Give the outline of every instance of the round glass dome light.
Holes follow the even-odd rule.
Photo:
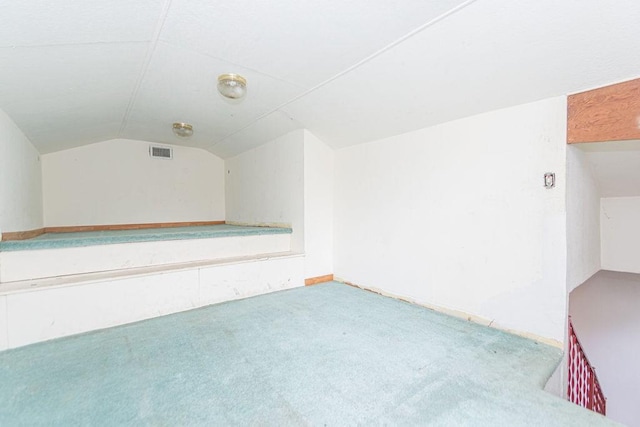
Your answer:
[[[175,122],[177,123],[173,123],[172,127],[174,134],[180,137],[185,138],[189,137],[193,135],[193,128],[191,124],[179,122]]]
[[[223,74],[218,77],[218,82],[217,87],[219,92],[224,96],[231,99],[239,99],[245,96],[246,92],[246,86],[247,82],[245,78],[237,74],[230,73],[228,74]]]

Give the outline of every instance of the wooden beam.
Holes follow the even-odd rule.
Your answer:
[[[309,278],[305,279],[305,286],[310,286],[326,282],[333,281],[333,274],[328,274],[330,275],[316,276],[318,277]]]
[[[573,143],[615,141],[640,139],[640,79],[633,80],[600,88],[568,96],[567,127],[567,143]]]

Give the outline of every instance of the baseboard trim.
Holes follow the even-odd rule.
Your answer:
[[[334,280],[350,286],[387,297],[402,301],[411,304],[416,305],[447,315],[485,326],[500,330],[504,332],[519,336],[564,350],[564,343],[551,338],[544,337],[539,335],[523,331],[516,330],[504,327],[492,320],[472,314],[432,304],[417,301],[412,298],[402,296],[384,291],[380,289],[373,287],[362,286],[345,280],[340,278]]]
[[[39,229],[30,230],[26,231],[10,232],[6,232],[2,233],[2,237],[1,240],[9,241],[20,240],[24,240],[36,237],[45,233],[44,227]]]
[[[310,286],[314,285],[331,281],[333,281],[333,274],[329,274],[327,275],[319,276],[305,279],[305,286]]]
[[[179,222],[151,223],[129,224],[96,225],[74,226],[68,226],[46,227],[39,229],[27,231],[11,232],[2,233],[2,240],[26,240],[40,235],[46,233],[65,233],[82,232],[101,231],[132,230],[158,228],[185,227],[196,226],[219,225],[227,223],[223,220],[219,221],[201,221]]]

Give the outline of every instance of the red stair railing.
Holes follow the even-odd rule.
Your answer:
[[[594,368],[591,365],[576,335],[570,317],[569,320],[569,349],[568,372],[568,400],[581,406],[606,416],[606,399],[603,393]]]

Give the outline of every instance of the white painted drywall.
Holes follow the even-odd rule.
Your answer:
[[[333,217],[334,165],[334,150],[310,132],[305,129],[304,134],[304,234],[305,256],[305,278],[311,278],[325,275],[333,274]]]
[[[204,150],[173,145],[173,159],[169,160],[149,157],[149,142],[123,139],[115,139],[73,149],[42,155],[43,176],[44,222],[46,226],[64,226],[114,224],[224,220],[224,164],[223,160]]]
[[[600,246],[600,196],[598,183],[587,154],[578,146],[567,146],[567,288],[569,293],[599,270],[601,265]]]
[[[7,316],[6,295],[0,295],[0,351],[7,349],[9,344],[8,343]]]
[[[41,168],[39,153],[24,134],[7,114],[0,108],[0,233],[5,232],[23,231],[41,228],[43,224],[42,189]]]
[[[601,235],[602,245],[601,252],[603,269],[608,270],[625,272],[640,273],[640,197],[613,197],[601,199]]]
[[[640,350],[639,332],[640,328],[640,276],[635,274],[601,271],[571,293],[569,300],[570,312],[577,335],[591,363],[595,368],[607,400],[607,417],[629,426],[640,427],[640,407],[637,402],[640,391],[640,366],[637,361]]]
[[[566,211],[565,206],[566,98],[558,97],[483,114],[336,151],[334,250],[335,276],[348,281],[427,304],[464,312],[492,320],[494,325],[563,342],[566,320]],[[544,172],[556,172],[556,189],[548,190],[542,186]]]
[[[257,225],[272,225],[289,226],[293,228],[291,247],[293,251],[300,252],[304,251],[304,130],[297,130],[283,136],[225,161],[226,175],[225,186],[226,208],[226,220],[230,223]]]

